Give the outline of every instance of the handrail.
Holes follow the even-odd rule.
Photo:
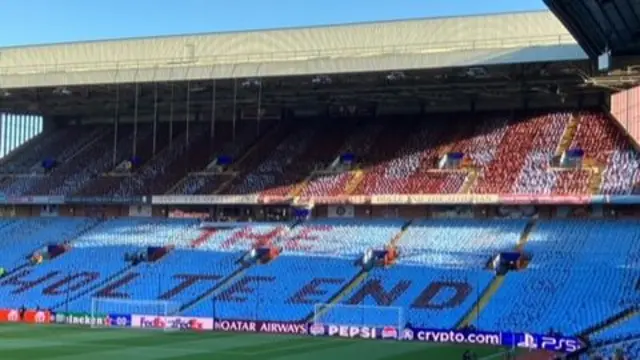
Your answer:
[[[27,65],[14,65],[0,66],[0,75],[15,75],[41,73],[110,70],[120,70],[146,68],[171,67],[181,67],[263,62],[309,60],[323,58],[365,57],[370,56],[414,54],[424,54],[463,50],[495,49],[532,46],[549,46],[575,44],[574,38],[569,34],[559,34],[528,37],[493,39],[481,39],[465,41],[438,41],[426,43],[372,47],[339,48],[297,51],[287,51],[264,53],[251,53],[229,54],[188,58],[183,57],[138,59],[125,59],[117,61],[97,61],[78,63],[68,62]]]

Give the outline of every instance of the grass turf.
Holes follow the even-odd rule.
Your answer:
[[[503,349],[487,347],[470,348],[466,347],[414,342],[377,341],[276,335],[219,333],[165,332],[125,329],[92,329],[66,326],[48,325],[2,324],[0,328],[0,359],[24,360],[54,359],[91,360],[124,360],[128,359],[145,360],[161,359],[182,360],[220,359],[231,360],[273,359],[284,360],[298,359],[313,360],[330,359],[405,360],[423,359],[454,360],[461,359],[462,353],[468,349],[475,351],[479,357],[499,359]]]

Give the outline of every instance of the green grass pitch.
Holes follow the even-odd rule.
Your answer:
[[[355,340],[346,339],[257,334],[170,332],[129,329],[93,329],[60,325],[1,324],[0,329],[0,359],[15,360],[63,359],[76,360],[125,360],[129,359],[144,360],[164,359],[177,360],[195,360],[214,359],[237,360],[289,360],[293,359],[320,360],[362,359],[367,360],[399,360],[430,359],[437,360],[460,359],[467,347],[410,342]],[[503,349],[487,347],[479,347],[470,349],[475,351],[480,359],[501,359],[500,354],[504,353]]]

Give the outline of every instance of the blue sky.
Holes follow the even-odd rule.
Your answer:
[[[446,1],[424,0],[208,0],[6,0],[0,0],[0,47],[22,45],[132,37],[273,28],[318,25],[424,17],[451,16],[486,13],[545,9],[542,0],[450,0]]]

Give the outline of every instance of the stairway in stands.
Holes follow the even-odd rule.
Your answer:
[[[468,171],[467,175],[460,189],[459,193],[464,194],[471,194],[474,186],[475,182],[479,175],[479,170],[478,170],[474,168],[469,168]]]
[[[358,186],[360,184],[364,177],[364,171],[360,169],[358,169],[353,171],[351,177],[345,186],[344,192],[347,196],[348,195],[354,192],[354,191]]]
[[[506,279],[508,275],[496,275],[486,288],[482,292],[476,302],[471,309],[461,320],[457,325],[457,328],[464,328],[469,326],[476,319],[477,319],[484,308],[489,302],[493,296],[500,288]],[[526,226],[521,234],[517,245],[514,251],[518,252],[522,252],[535,227],[535,223],[532,219]]]
[[[633,306],[627,309],[626,309],[619,313],[614,315],[607,319],[583,331],[579,335],[582,337],[590,338],[605,331],[623,323],[637,316],[640,316],[640,306]]]
[[[332,305],[337,304],[366,280],[369,275],[370,269],[365,269],[363,268],[349,281],[340,289],[327,301],[327,305],[318,312],[316,312],[316,309],[302,321],[308,323],[313,322],[315,317],[320,316],[329,309]],[[403,225],[400,231],[393,236],[389,241],[387,245],[396,246],[408,229],[412,222],[413,221],[409,221]]]
[[[561,156],[571,145],[577,131],[578,125],[580,121],[580,117],[578,113],[573,113],[564,131],[555,153],[555,156]]]

